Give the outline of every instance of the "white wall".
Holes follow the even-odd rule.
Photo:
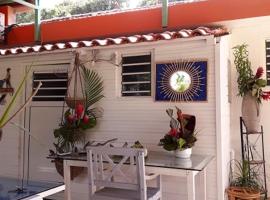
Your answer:
[[[222,171],[224,167],[220,167],[223,161],[228,159],[229,144],[224,142],[222,148],[220,145],[228,132],[221,136],[222,130],[228,130],[227,120],[222,121],[222,117],[228,118],[228,103],[226,93],[221,94],[217,91],[226,90],[227,86],[226,81],[228,77],[223,77],[227,70],[226,54],[227,48],[224,44],[216,44],[215,39],[211,36],[206,37],[197,37],[189,39],[178,39],[170,41],[162,41],[151,43],[145,43],[134,45],[124,45],[105,48],[101,48],[101,56],[105,59],[110,57],[112,53],[138,53],[152,51],[154,56],[153,71],[154,74],[155,62],[173,61],[181,59],[200,59],[208,61],[208,81],[207,79],[208,98],[206,102],[155,102],[153,97],[119,97],[119,80],[121,80],[121,69],[107,62],[97,62],[93,68],[97,70],[104,80],[104,93],[105,97],[99,104],[104,110],[104,116],[98,120],[97,126],[89,131],[89,138],[97,140],[103,140],[117,137],[119,143],[128,142],[132,143],[138,140],[149,149],[162,151],[162,148],[157,145],[159,141],[169,130],[169,119],[165,111],[168,108],[173,108],[177,106],[182,109],[184,113],[194,114],[197,119],[198,141],[193,149],[194,154],[208,154],[218,156],[219,164],[216,158],[210,163],[207,172],[207,200],[213,200],[222,199],[224,188],[226,182],[223,178],[227,175],[226,171]],[[169,200],[174,200],[180,197],[186,197],[186,180],[173,177],[164,177],[164,199]],[[22,58],[30,61],[31,55],[27,58],[21,57],[11,57],[0,59],[5,65],[9,66],[12,62],[21,63]],[[34,112],[41,120],[35,120],[35,124],[36,128],[31,128],[37,132],[37,126],[42,130],[45,121],[49,114],[41,117],[42,113]],[[60,55],[55,53],[53,54],[41,54],[41,59],[54,59]],[[15,166],[14,173],[21,168],[15,163],[20,163],[22,159],[18,159],[13,165]],[[11,151],[13,157],[21,153],[19,149]],[[7,146],[18,140],[18,138],[6,142]],[[79,188],[79,193],[85,193],[86,189],[82,191],[82,186],[73,186]],[[9,169],[5,167],[3,171],[0,175],[5,174]],[[58,122],[55,122],[49,129],[53,129]],[[51,140],[45,140],[41,134],[42,142],[47,142]],[[217,86],[215,85],[222,80],[224,82]],[[218,197],[217,185],[221,196]],[[216,117],[220,118],[218,126]],[[6,166],[1,162],[0,167]],[[45,152],[44,159],[48,155]],[[50,169],[46,172],[52,173]],[[153,85],[155,80],[153,75]],[[223,104],[223,109],[219,106]],[[7,159],[7,163],[12,162]],[[222,95],[220,98],[216,95]],[[216,134],[220,134],[218,138]],[[216,173],[223,173],[222,175]]]
[[[244,43],[248,44],[249,55],[254,73],[256,73],[256,68],[262,65],[266,71],[265,65],[266,66],[265,40],[270,38],[270,17],[269,16],[265,17],[253,18],[242,20],[238,20],[226,22],[222,22],[218,23],[223,25],[227,27],[231,33],[230,50],[231,72],[231,137],[231,141],[232,147],[235,151],[236,158],[241,158],[241,148],[240,131],[239,118],[241,115],[241,104],[242,98],[237,96],[238,91],[237,84],[237,75],[235,67],[233,63],[234,58],[232,52],[232,47]],[[268,192],[270,188],[270,182],[269,178],[270,172],[270,146],[267,144],[270,140],[270,125],[269,121],[270,111],[270,102],[263,101],[262,106],[262,116],[261,123],[264,127],[265,154],[266,164],[266,168],[268,183]],[[264,89],[266,90],[270,90],[269,86]]]
[[[22,132],[12,125],[9,124],[3,128],[3,132],[2,141],[0,141],[0,174],[5,175],[3,176],[17,177],[21,175],[21,170],[22,166],[20,161],[21,155],[17,153],[20,152],[21,146]],[[23,77],[24,69],[19,66],[18,67],[18,63],[11,62],[8,64],[0,60],[0,79],[5,78],[7,68],[11,68],[11,83],[13,87],[17,87]],[[24,99],[23,90],[21,95],[17,100],[18,104],[14,105],[13,111],[17,109]],[[19,123],[23,123],[23,115],[18,115],[13,121]],[[7,102],[5,106],[1,105],[0,108],[0,113],[2,114],[7,105]],[[7,94],[6,101],[8,102],[13,97]],[[11,112],[11,114],[15,112]]]
[[[154,51],[154,62],[173,61],[177,59],[208,59],[208,98],[207,102],[180,102],[176,103],[170,102],[154,102],[153,97],[119,97],[116,95],[117,91],[117,78],[120,74],[120,70],[116,67],[106,62],[97,63],[94,68],[103,76],[105,86],[104,91],[105,97],[100,104],[104,110],[104,116],[98,121],[98,125],[93,129],[89,131],[90,138],[99,140],[110,139],[114,137],[119,138],[118,142],[133,142],[137,140],[141,141],[147,148],[162,151],[161,147],[156,146],[160,140],[169,129],[169,119],[165,111],[168,108],[172,108],[176,105],[186,113],[197,115],[197,130],[199,130],[198,141],[193,149],[195,154],[207,154],[216,155],[217,150],[216,139],[216,90],[215,81],[220,79],[215,77],[216,71],[216,67],[221,67],[215,61],[215,45],[213,37],[209,37],[208,40],[187,40],[187,43],[182,40],[177,40],[147,44],[148,45],[133,45],[129,47],[121,47],[113,50],[101,50],[101,55],[106,57],[115,51],[119,53],[137,53],[149,51]],[[186,185],[185,180],[174,178],[164,177],[164,199],[169,200],[179,199],[179,196],[186,198]],[[217,200],[217,164],[215,159],[209,166],[207,172],[208,200]],[[224,188],[220,188],[223,196]],[[82,187],[74,185],[76,189]],[[225,152],[230,151],[224,147]],[[226,97],[221,100],[226,102]],[[76,196],[79,193],[72,193]],[[224,88],[224,85],[219,88]]]

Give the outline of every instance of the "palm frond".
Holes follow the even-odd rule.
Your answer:
[[[103,86],[103,82],[101,78],[98,74],[98,73],[92,70],[85,68],[87,67],[82,66],[83,71],[83,75],[85,86],[84,84],[85,89],[86,103],[86,108],[88,108],[98,101],[104,97],[104,96],[102,93],[104,88]]]

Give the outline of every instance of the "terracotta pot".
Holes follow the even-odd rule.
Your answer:
[[[176,152],[174,152],[176,157],[178,158],[182,158],[185,159],[190,158],[190,157],[192,153],[192,148],[188,148],[184,150],[180,150],[178,149],[174,151]]]
[[[247,93],[243,98],[242,105],[242,118],[244,122],[247,132],[259,132],[260,130],[260,117],[261,119],[260,110],[260,106],[258,102],[257,101],[256,97],[252,96],[251,93]]]

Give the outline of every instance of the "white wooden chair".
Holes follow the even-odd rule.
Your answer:
[[[157,187],[146,187],[146,181],[144,159],[145,149],[123,148],[102,146],[100,147],[87,147],[87,154],[88,166],[89,186],[90,187],[89,194],[89,200],[122,200],[126,199],[139,200],[152,200],[161,199],[161,180],[160,175],[156,176],[155,177],[157,181]],[[131,174],[134,177],[130,177]]]

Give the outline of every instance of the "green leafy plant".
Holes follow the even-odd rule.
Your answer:
[[[251,63],[248,57],[249,55],[246,44],[241,44],[243,45],[238,45],[233,48],[233,53],[235,58],[234,61],[235,66],[238,73],[238,79],[237,77],[239,96],[243,96],[249,93],[253,96],[256,97],[258,103],[261,103],[261,100],[270,100],[270,92],[268,91],[264,91],[261,89],[267,85],[267,81],[264,79],[262,77],[264,71],[262,67],[258,67],[255,75],[254,75],[251,67]]]
[[[30,66],[27,71],[25,75],[20,83],[18,88],[7,106],[3,114],[0,118],[0,128],[4,128],[3,127],[9,120],[9,113],[11,112],[12,108],[14,105],[16,101],[16,100],[21,93],[23,88],[23,86],[31,70],[31,66]]]
[[[101,78],[98,73],[92,70],[88,69],[81,65],[82,72],[84,83],[84,91],[86,99],[85,104],[78,103],[74,109],[70,108],[65,112],[63,121],[61,123],[58,128],[54,130],[54,135],[58,142],[54,144],[56,148],[57,152],[62,153],[73,151],[77,143],[83,143],[84,141],[85,130],[92,128],[96,125],[97,116],[98,118],[101,114],[101,111],[96,107],[91,107],[96,103],[104,97],[102,93],[103,91],[103,82]]]
[[[260,190],[261,187],[260,184],[258,176],[258,173],[252,168],[247,160],[244,160],[241,162],[237,160],[233,160],[231,161],[230,180],[230,186],[240,187],[244,187],[249,188],[255,190]],[[236,166],[235,167],[235,171],[233,173],[232,169],[232,165]]]
[[[195,130],[196,120],[195,116],[191,115],[183,114],[181,110],[180,109],[176,107],[177,111],[177,118],[176,120],[173,116],[173,110],[171,109],[167,109],[166,111],[169,117],[171,118],[170,123],[170,131],[161,139],[160,140],[159,145],[164,147],[163,148],[166,150],[170,151],[175,150],[177,149],[182,150],[193,147],[194,146],[196,141],[197,141]]]

